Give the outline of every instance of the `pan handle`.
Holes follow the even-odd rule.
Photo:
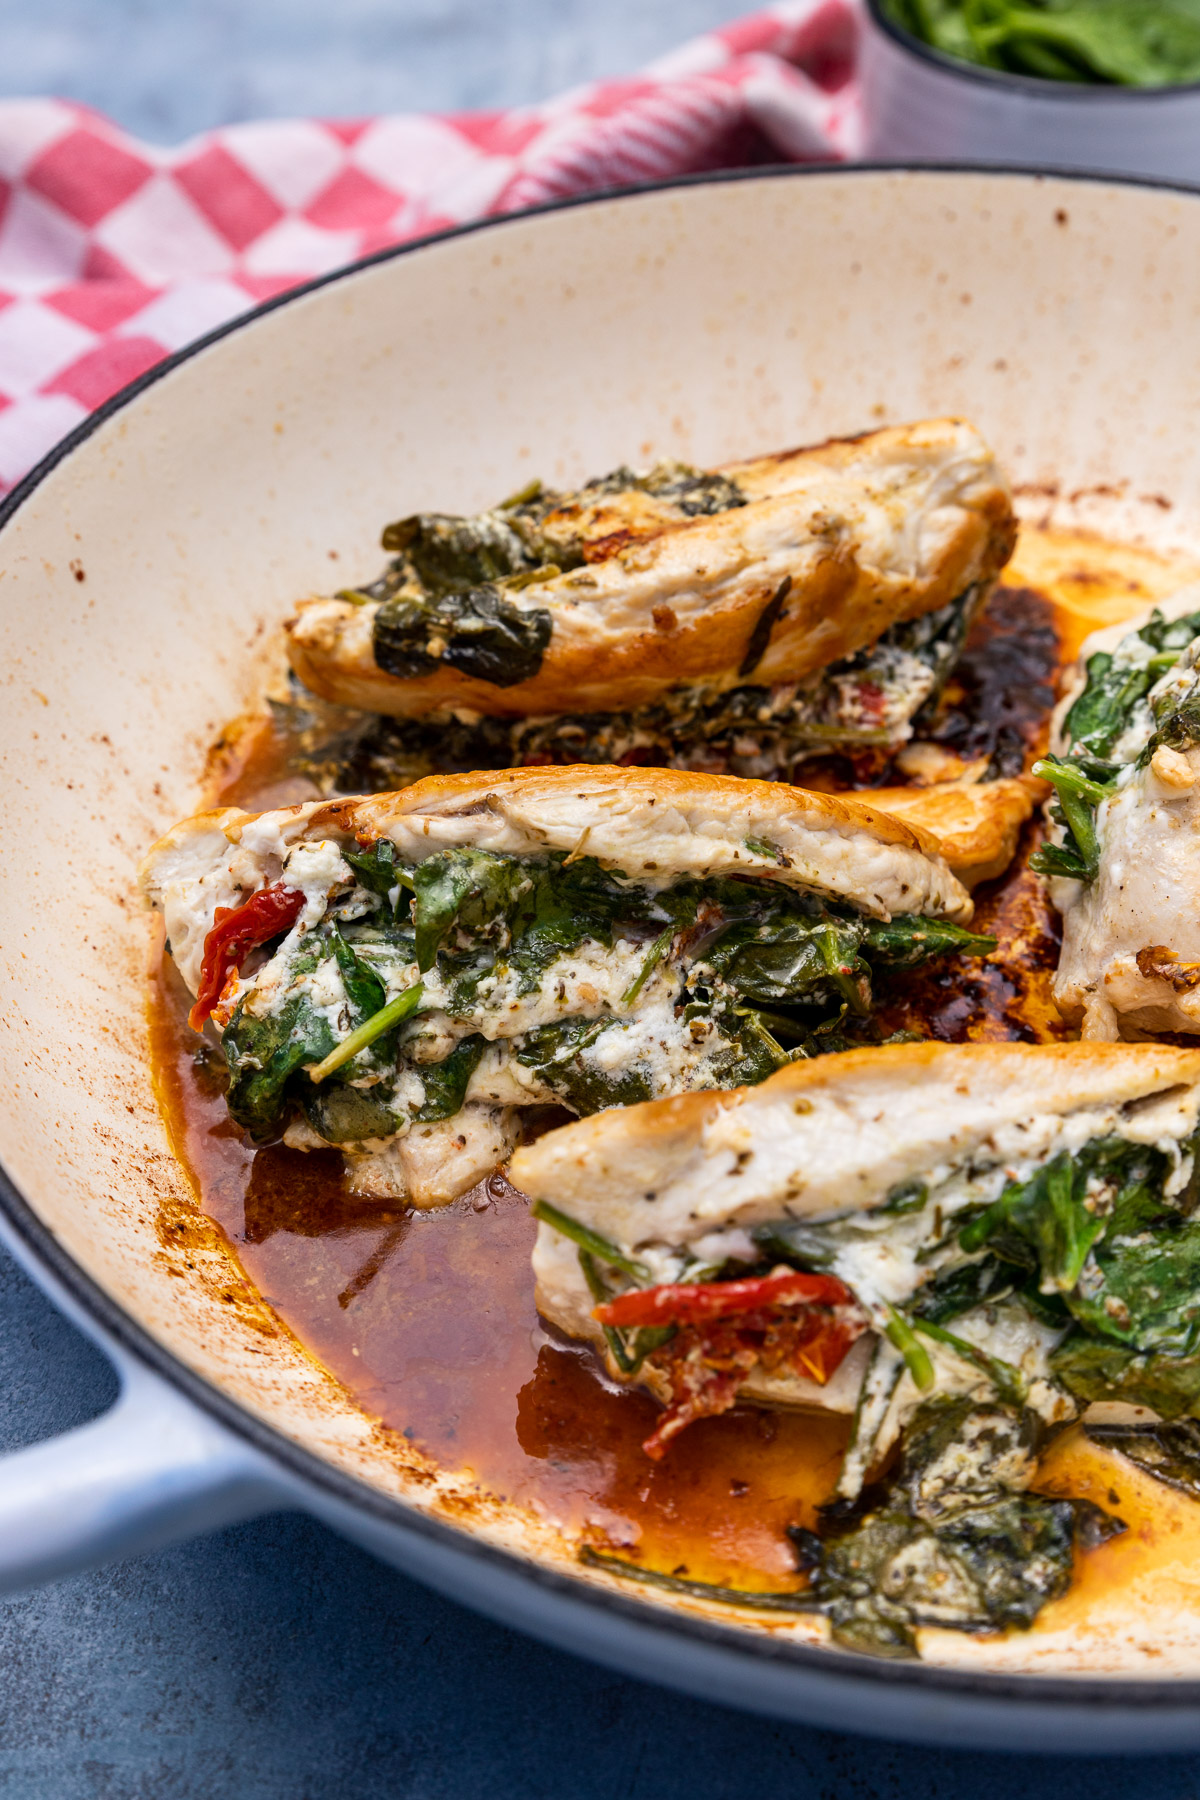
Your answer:
[[[82,1427],[0,1458],[0,1593],[11,1593],[79,1570],[165,1545],[291,1504],[277,1473],[251,1448],[220,1427],[139,1362],[118,1353],[114,1357],[122,1386],[117,1400],[108,1412]]]

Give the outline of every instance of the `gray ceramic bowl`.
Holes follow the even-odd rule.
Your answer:
[[[0,509],[0,772],[0,1236],[118,1364],[124,1388],[114,1411],[79,1431],[0,1460],[0,1590],[276,1507],[304,1507],[400,1568],[499,1619],[613,1667],[718,1700],[839,1729],[979,1745],[1087,1750],[1200,1747],[1200,1583],[1185,1569],[1146,1593],[1112,1592],[1100,1614],[1001,1642],[945,1633],[925,1663],[882,1663],[829,1648],[815,1621],[756,1620],[698,1601],[630,1589],[578,1563],[570,1534],[375,1428],[336,1382],[231,1286],[231,1268],[217,1241],[162,1232],[161,1211],[191,1204],[151,1089],[143,997],[149,922],[137,909],[133,873],[148,844],[194,805],[206,745],[262,688],[278,627],[296,597],[328,583],[331,550],[349,567],[372,569],[380,520],[440,503],[471,509],[537,473],[564,484],[633,455],[709,462],[942,412],[975,420],[1037,510],[1199,557],[1200,194],[1025,174],[844,169],[764,172],[594,200],[494,222],[393,251],[285,297],[164,364],[101,410]]]
[[[1200,84],[1150,89],[1080,85],[1010,75],[974,67],[931,49],[885,17],[879,0],[867,0],[861,66],[865,156],[883,160],[1027,164],[1200,182]]]

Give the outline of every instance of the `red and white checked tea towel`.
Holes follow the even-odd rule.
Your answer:
[[[855,152],[858,124],[853,73],[859,0],[784,0],[769,9],[688,44],[633,79],[598,82],[545,104],[507,112],[251,123],[218,129],[167,151],[141,143],[83,105],[51,100],[0,101],[0,494],[89,412],[164,356],[266,297],[380,248],[455,224],[611,186],[748,163],[841,159]]]

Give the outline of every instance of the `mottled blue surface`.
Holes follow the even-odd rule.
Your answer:
[[[558,1800],[1003,1800],[1198,1800],[1200,1758],[1054,1762],[899,1748],[754,1720],[612,1676],[508,1633],[417,1587],[303,1518],[282,1515],[0,1604],[0,1800]],[[54,92],[91,101],[140,134],[166,141],[231,118],[312,111],[344,116],[385,109],[506,104],[539,97],[574,81],[631,67],[725,16],[725,0],[337,0],[0,0],[0,94]],[[0,1253],[0,1451],[39,1439],[95,1416],[114,1395],[109,1368]]]
[[[313,114],[346,117],[387,111],[505,107],[546,97],[584,80],[630,71],[683,40],[753,6],[749,0],[564,0],[299,0],[0,0],[0,95],[54,93],[94,104],[146,138],[168,142],[213,125],[254,117]]]

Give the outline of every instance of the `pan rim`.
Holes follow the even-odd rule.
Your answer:
[[[557,1601],[588,1608],[644,1631],[674,1633],[726,1656],[795,1669],[799,1688],[806,1673],[875,1692],[924,1692],[1006,1709],[1015,1704],[1045,1714],[1128,1708],[1144,1747],[1147,1716],[1173,1716],[1200,1709],[1200,1679],[1033,1675],[956,1669],[922,1662],[874,1660],[830,1647],[793,1644],[647,1602],[570,1576],[441,1521],[343,1471],[254,1414],[187,1364],[122,1308],[56,1239],[0,1163],[0,1211],[34,1263],[45,1268],[76,1304],[114,1341],[251,1449],[337,1504],[514,1578],[523,1579]],[[668,192],[751,181],[853,179],[880,175],[993,177],[1160,191],[1200,199],[1200,184],[1017,164],[949,163],[777,164],[629,185],[556,200],[525,211],[474,221],[383,249],[256,305],[167,357],[112,396],[63,438],[0,503],[0,534],[51,473],[145,390],[209,347],[279,309],[377,266],[477,232],[499,231],[532,218]]]

